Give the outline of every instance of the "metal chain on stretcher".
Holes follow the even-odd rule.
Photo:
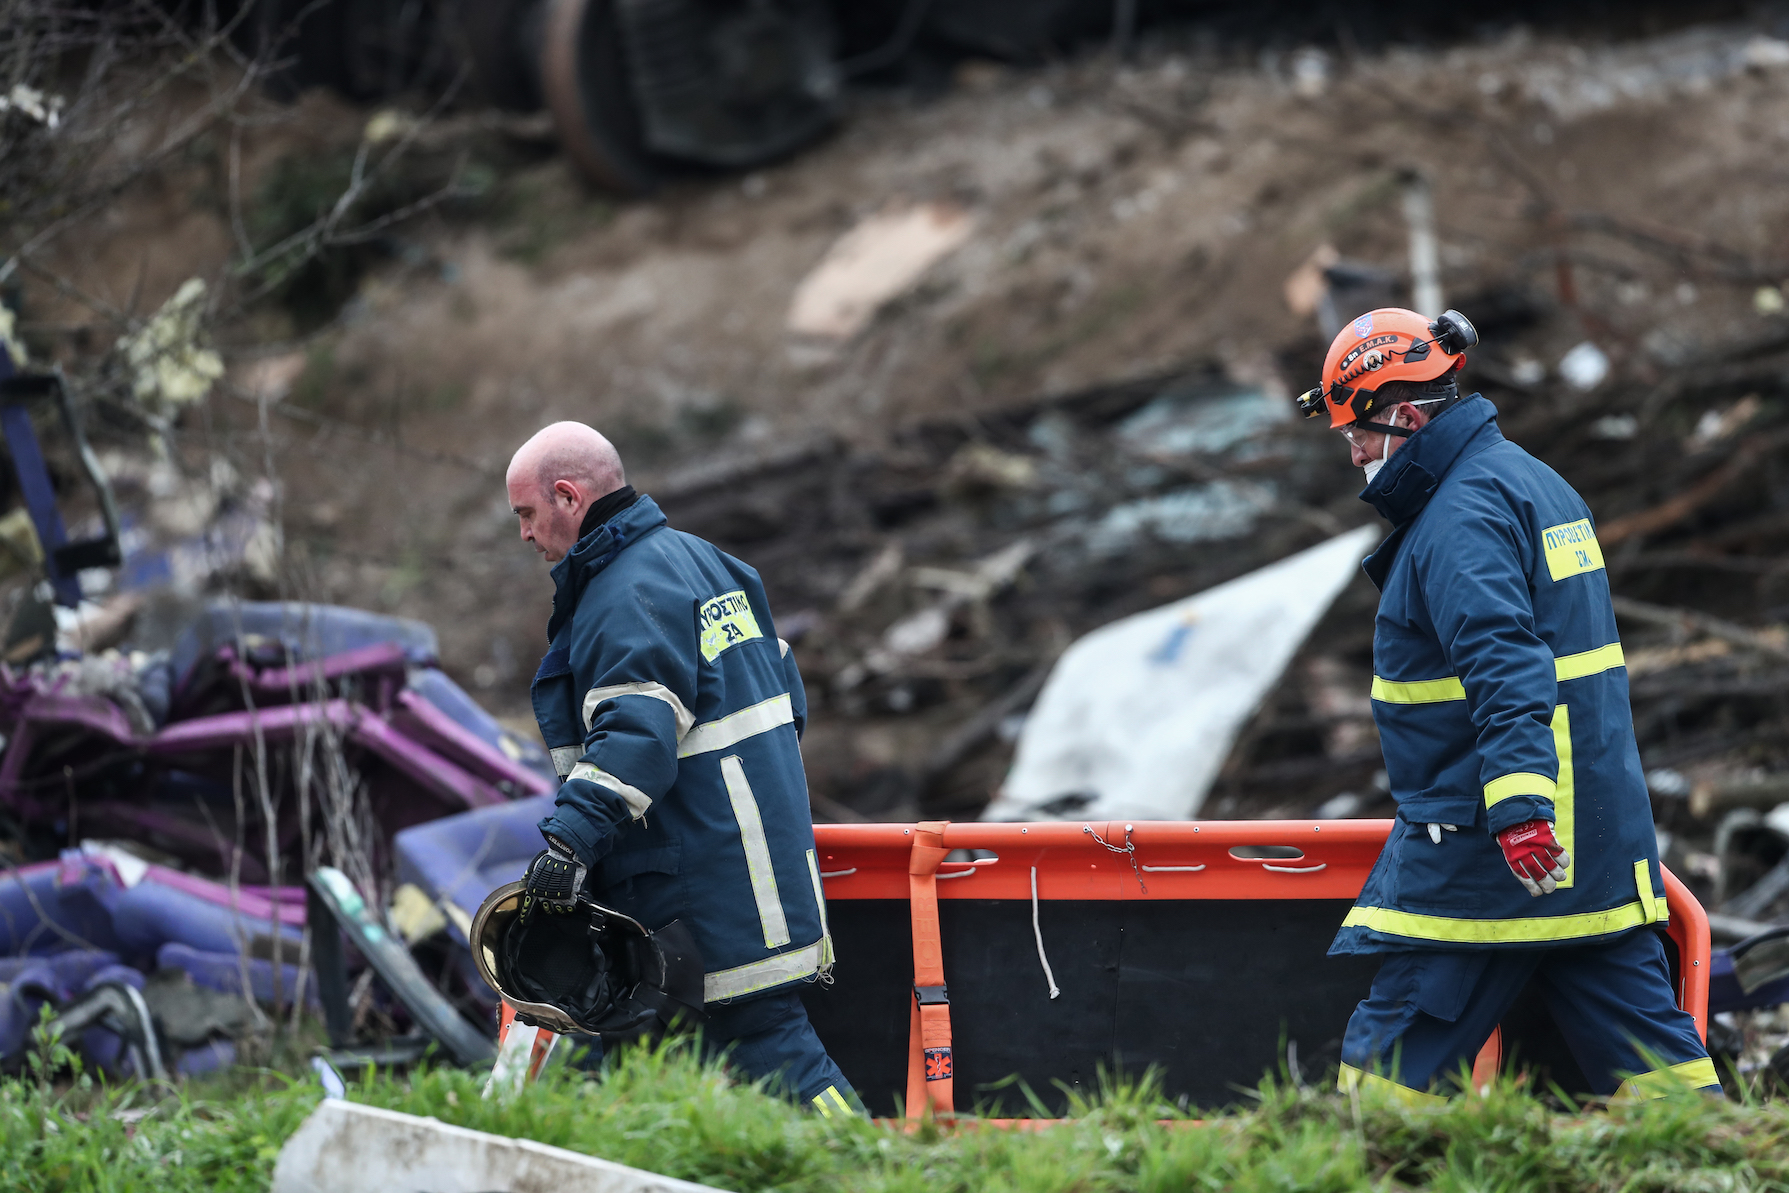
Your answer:
[[[1125,827],[1124,847],[1115,846],[1105,840],[1088,824],[1083,824],[1083,832],[1091,837],[1100,846],[1112,853],[1127,855],[1142,893],[1147,894],[1147,887],[1142,877],[1140,865],[1136,855],[1136,848],[1131,836],[1134,825],[1127,823]]]

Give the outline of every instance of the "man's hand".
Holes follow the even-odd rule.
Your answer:
[[[525,918],[536,908],[547,913],[561,913],[573,910],[586,876],[586,869],[563,842],[549,836],[548,847],[535,857],[529,865],[524,877],[525,888],[522,914]]]
[[[1496,834],[1498,842],[1512,871],[1534,897],[1553,892],[1566,875],[1571,858],[1554,836],[1552,824],[1546,820],[1534,819],[1515,825]]]

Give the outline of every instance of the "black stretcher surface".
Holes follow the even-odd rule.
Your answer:
[[[1022,1116],[1033,1113],[1016,1085],[994,1088],[1016,1074],[1056,1116],[1068,1112],[1068,1090],[1096,1093],[1101,1067],[1136,1075],[1156,1066],[1170,1098],[1212,1108],[1236,1103],[1269,1072],[1283,1072],[1290,1043],[1305,1081],[1332,1079],[1346,1022],[1379,968],[1377,956],[1329,957],[1325,953],[1350,901],[1044,901],[1038,906],[1043,941],[1061,996],[1051,1001],[1031,925],[1031,904],[1024,900],[941,900],[939,908],[955,1050],[955,1100],[958,1110]],[[836,900],[828,908],[838,958],[832,985],[807,987],[803,999],[820,1037],[874,1114],[892,1116],[905,1092],[912,974],[909,904],[898,900]],[[1537,1079],[1576,1093],[1586,1082],[1536,993],[1529,990],[1505,1016],[1504,1054]],[[1676,965],[1676,950],[1667,937],[1667,954]]]
[[[1324,956],[1349,901],[1045,901],[1038,906],[1043,941],[1061,996],[1050,1000],[1026,900],[941,900],[939,908],[955,1050],[955,1098],[958,1109],[1028,1115],[1027,1102],[1017,1088],[990,1088],[1016,1074],[1056,1115],[1067,1111],[1069,1089],[1095,1092],[1101,1067],[1137,1075],[1156,1065],[1169,1095],[1202,1107],[1227,1104],[1285,1062],[1285,1041],[1295,1042],[1300,1068],[1315,1078],[1336,1064],[1346,1019],[1369,988],[1377,959]],[[912,973],[910,918],[905,900],[837,900],[828,907],[838,960],[832,985],[808,988],[804,998],[817,1032],[874,1113],[891,1116],[905,1090]]]

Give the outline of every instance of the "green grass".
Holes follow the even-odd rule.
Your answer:
[[[1267,1081],[1244,1110],[1211,1115],[1195,1126],[1149,1082],[1108,1081],[1098,1096],[1076,1102],[1070,1122],[1039,1132],[923,1125],[913,1130],[821,1119],[694,1062],[686,1048],[672,1046],[629,1051],[598,1081],[561,1069],[507,1102],[481,1099],[482,1074],[443,1069],[359,1081],[349,1091],[353,1099],[495,1133],[529,1138],[742,1193],[860,1191],[884,1193],[1169,1193],[1173,1191],[1508,1190],[1789,1190],[1789,1107],[1716,1102],[1691,1093],[1658,1102],[1565,1114],[1507,1084],[1439,1108],[1404,1108],[1368,1094],[1358,1099]],[[0,1086],[0,1187],[9,1190],[265,1190],[279,1147],[321,1097],[313,1083],[272,1073],[239,1074],[157,1099],[140,1087],[110,1089],[85,1081],[59,1093],[25,1080]],[[118,1114],[148,1107],[153,1112],[128,1124]]]

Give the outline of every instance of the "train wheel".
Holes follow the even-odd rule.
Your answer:
[[[548,0],[540,57],[542,92],[565,150],[588,180],[600,188],[628,197],[649,194],[661,180],[644,148],[640,117],[630,86],[620,31],[616,22],[613,0]]]

